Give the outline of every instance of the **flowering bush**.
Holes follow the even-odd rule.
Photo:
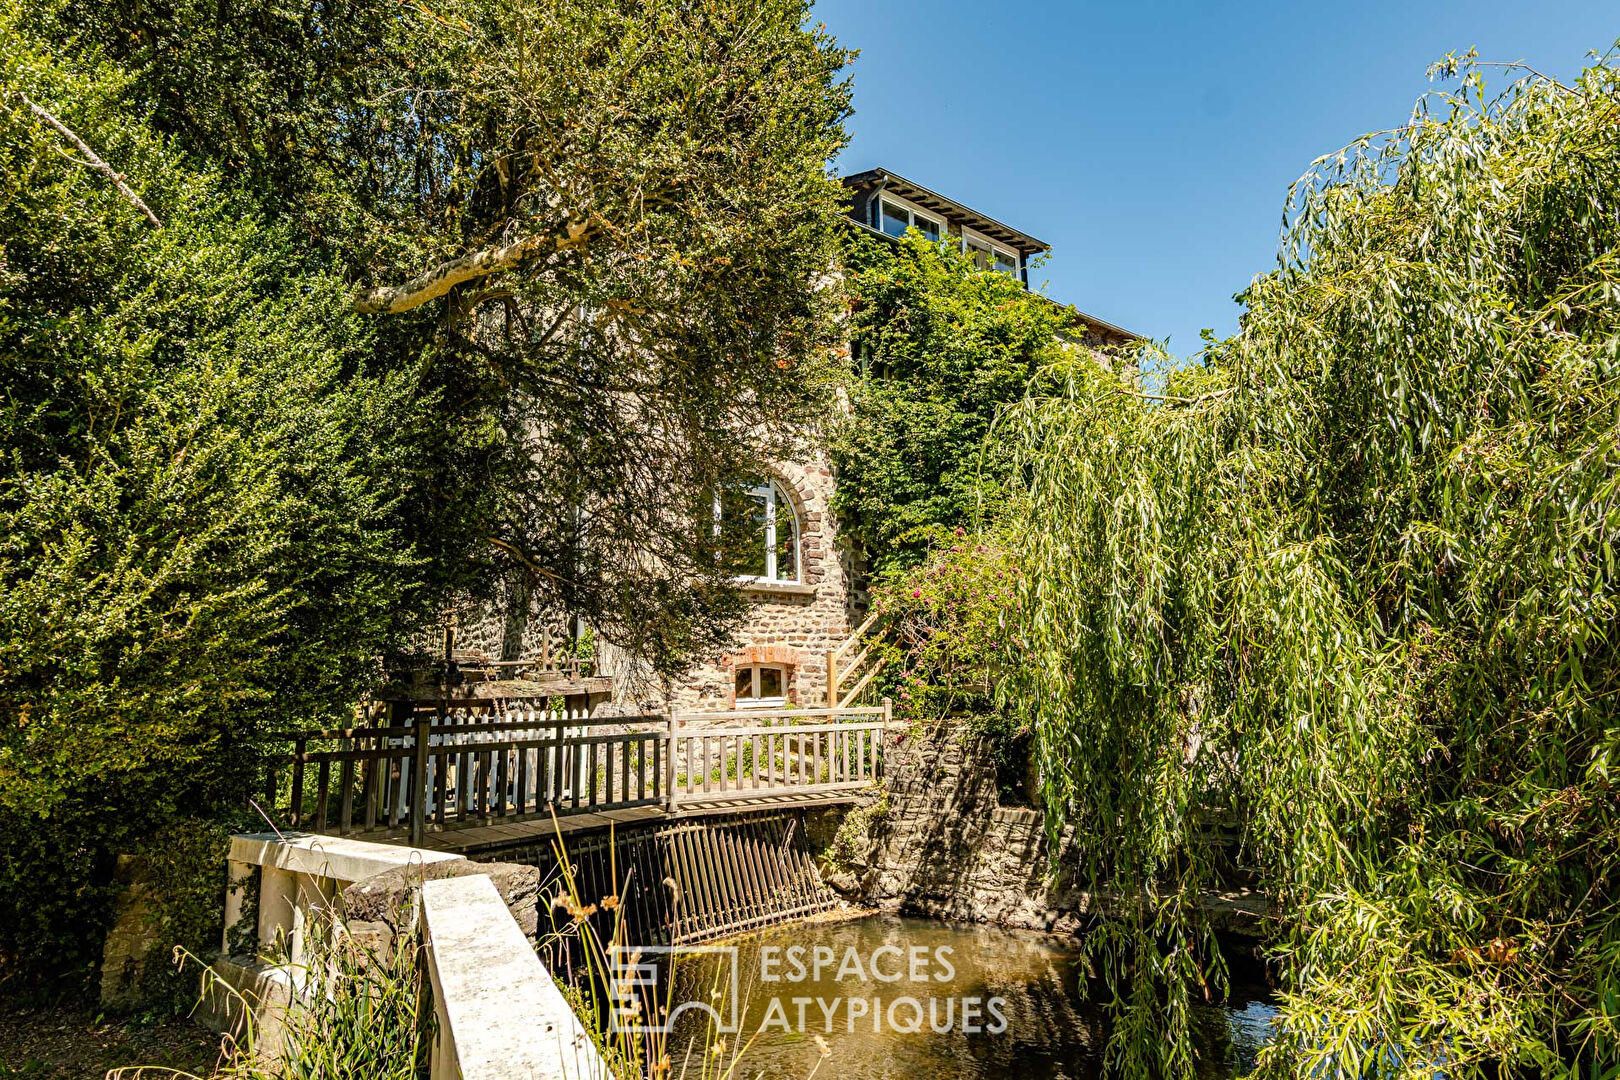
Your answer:
[[[971,537],[961,529],[937,531],[929,557],[920,565],[891,576],[874,590],[874,610],[879,614],[882,631],[877,647],[886,661],[885,681],[900,717],[913,721],[931,721],[950,715],[982,712],[991,707],[995,660],[1005,638],[1006,612],[1013,599],[1017,570],[1006,549],[993,540]]]

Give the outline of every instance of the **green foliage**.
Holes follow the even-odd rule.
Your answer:
[[[888,790],[880,779],[877,797],[871,801],[850,809],[844,817],[822,856],[823,872],[844,873],[849,871],[873,825],[887,820],[892,808]]]
[[[895,568],[873,588],[873,609],[880,617],[867,644],[883,660],[882,687],[893,700],[895,716],[919,728],[949,719],[960,724],[963,737],[981,739],[996,768],[999,794],[1010,803],[1026,803],[1032,733],[1026,716],[996,707],[993,688],[1009,630],[1008,609],[1017,594],[1019,570],[1004,539],[935,527],[928,530],[932,546],[924,562],[908,569]]]
[[[185,1],[65,7],[62,32],[88,34],[131,72],[130,97],[179,148],[231,169],[272,219],[289,223],[344,280],[394,293],[367,322],[378,355],[406,369],[428,360],[422,382],[442,392],[443,415],[477,479],[434,489],[420,510],[450,515],[453,535],[474,535],[504,575],[526,574],[535,611],[585,616],[602,635],[670,674],[717,647],[745,610],[705,531],[692,529],[692,506],[767,460],[787,455],[803,422],[823,415],[835,374],[831,289],[816,287],[833,260],[841,189],[825,167],[842,143],[849,88],[835,79],[849,57],[810,22],[804,0],[726,0],[694,6],[682,0],[465,0],[402,6],[394,0],[328,5]],[[477,274],[430,300],[402,297],[456,258],[513,250],[509,271]]]
[[[864,546],[875,570],[914,565],[927,553],[931,525],[952,528],[973,523],[981,505],[995,505],[1012,459],[1005,447],[985,437],[999,408],[1023,398],[1041,367],[1063,354],[1057,334],[1073,325],[1073,313],[1026,289],[1008,274],[982,269],[948,242],[933,244],[915,234],[897,242],[852,234],[845,257],[846,287],[853,311],[848,332],[863,372],[852,388],[849,412],[830,431],[831,452],[840,481],[832,502],[847,535]]]
[[[840,144],[849,91],[835,79],[848,56],[806,22],[805,4],[455,0],[435,8],[377,0],[352,4],[0,2],[0,640],[0,974],[82,976],[94,961],[115,859],[174,816],[236,813],[266,733],[338,721],[454,595],[487,595],[501,576],[527,575],[536,609],[587,617],[599,634],[668,672],[725,637],[743,605],[690,511],[702,496],[786,447],[801,420],[820,414],[833,374],[829,290],[811,288],[832,261],[839,190],[824,164]],[[456,258],[511,247],[518,257],[412,305],[369,305],[356,283],[410,291]],[[162,222],[156,228],[26,100],[53,114],[120,172]]]
[[[118,160],[165,223],[156,230],[101,176],[65,154],[58,134],[16,106],[0,111],[0,237],[5,255],[0,302],[0,688],[0,963],[77,974],[94,956],[112,859],[172,815],[240,805],[243,775],[262,733],[296,719],[338,716],[375,677],[375,656],[404,642],[445,586],[414,552],[412,524],[400,505],[415,483],[440,471],[425,447],[402,436],[435,412],[407,376],[367,371],[373,339],[332,275],[302,267],[295,238],[261,218],[213,175],[190,168],[125,105],[128,77],[86,49],[69,62],[23,31],[19,10],[0,7],[0,93],[11,103],[18,88],[48,106],[103,155]]]
[[[1191,1075],[1186,1005],[1221,975],[1198,899],[1221,880],[1217,853],[1203,839],[1223,814],[1240,813],[1246,849],[1279,907],[1280,1025],[1261,1071],[1295,1076],[1613,1077],[1620,1063],[1620,811],[1612,770],[1620,756],[1614,536],[1620,480],[1620,71],[1605,61],[1569,88],[1532,77],[1491,99],[1474,69],[1458,93],[1422,103],[1409,125],[1318,161],[1291,198],[1280,268],[1248,289],[1242,329],[1191,366],[1165,372],[1163,396],[1143,396],[1134,380],[1080,360],[1063,368],[1061,391],[1018,407],[1003,427],[1024,478],[1011,527],[1023,571],[1006,658],[1003,700],[1034,722],[1049,820],[1074,826],[1083,884],[1146,898],[1138,916],[1106,925],[1092,951],[1119,994],[1112,1060],[1127,1076]]]
[[[928,531],[934,546],[925,562],[909,569],[896,569],[873,589],[872,610],[880,620],[868,644],[884,659],[884,683],[893,696],[896,717],[916,724],[990,709],[991,666],[999,655],[1006,633],[1006,607],[1016,593],[1018,572],[1006,549],[998,542],[968,537],[964,529],[948,530],[936,527]]]
[[[225,885],[225,864],[229,849],[229,830],[219,823],[192,819],[179,819],[163,824],[136,852],[151,908],[155,944],[145,970],[141,992],[143,1001],[160,1011],[187,1012],[196,1004],[197,981],[169,962],[176,948],[201,955],[218,949],[224,922],[221,900]]]
[[[181,952],[181,969],[199,965],[209,994],[234,999],[233,1010],[242,1025],[226,1039],[223,1055],[210,1080],[416,1080],[421,1049],[431,1045],[433,1025],[430,988],[423,984],[422,944],[417,934],[397,934],[382,945],[351,936],[339,911],[315,911],[304,926],[304,956],[296,983],[305,990],[285,1013],[282,1054],[268,1059],[257,1050],[259,1034],[248,1000],[188,951]],[[109,1072],[109,1080],[135,1080],[148,1073],[167,1073],[175,1080],[197,1080],[187,1074],[153,1067],[134,1066]],[[392,920],[393,925],[411,925],[410,913],[401,910]]]

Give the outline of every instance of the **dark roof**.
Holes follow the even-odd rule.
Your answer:
[[[1104,339],[1105,344],[1126,344],[1145,340],[1143,336],[1078,309],[1072,305],[1065,304],[1039,293],[1035,293],[1044,299],[1071,312],[1090,329]]]
[[[1015,248],[1025,255],[1051,251],[1050,245],[918,185],[888,170],[879,168],[843,177],[844,186],[865,191],[882,185],[883,189],[967,226],[978,232]],[[1144,340],[1144,336],[1038,293],[1051,304],[1071,310],[1086,324],[1106,340],[1112,337],[1128,342]],[[849,223],[861,230],[892,241],[893,237],[851,216]]]
[[[912,203],[942,215],[977,232],[1027,255],[1049,251],[1052,247],[1047,243],[946,197],[888,170],[877,168],[843,177],[843,183],[848,187],[859,189],[882,188]]]

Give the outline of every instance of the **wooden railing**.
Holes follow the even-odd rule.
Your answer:
[[[877,779],[883,730],[891,717],[888,703],[876,707],[810,710],[741,710],[730,712],[679,714],[672,730],[674,749],[670,759],[674,775],[669,786],[671,810],[683,798],[708,801],[768,797],[789,792],[830,791],[867,787]]]
[[[845,709],[855,704],[872,686],[873,680],[886,664],[886,659],[876,650],[874,641],[868,641],[867,637],[881,617],[879,612],[873,612],[839,645],[827,653],[827,704],[829,708]]]
[[[576,643],[564,632],[545,627],[542,631],[538,652],[526,659],[505,660],[472,659],[464,656],[457,660],[463,672],[482,671],[497,679],[542,679],[553,677],[571,680],[578,680],[594,674],[596,665],[594,657],[582,657],[576,654]]]
[[[550,710],[548,698],[401,703],[370,711],[372,725],[289,733],[292,753],[272,756],[265,779],[266,812],[293,828],[342,835],[405,831],[416,846],[428,831],[527,818],[653,806],[674,814],[683,798],[706,801],[859,788],[872,783],[879,774],[883,727],[891,720],[889,706],[822,710],[769,710],[596,718]]]

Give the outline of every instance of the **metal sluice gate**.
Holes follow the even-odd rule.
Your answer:
[[[683,945],[712,940],[790,921],[835,908],[838,898],[822,881],[809,851],[801,813],[785,811],[751,816],[703,818],[608,836],[599,834],[566,844],[581,904],[598,909],[590,917],[602,941],[611,939],[614,918],[623,917],[626,945]],[[547,905],[565,882],[556,862],[542,869],[540,904]],[[570,917],[567,911],[553,908],[550,921],[560,928]],[[549,922],[542,912],[542,933]]]

